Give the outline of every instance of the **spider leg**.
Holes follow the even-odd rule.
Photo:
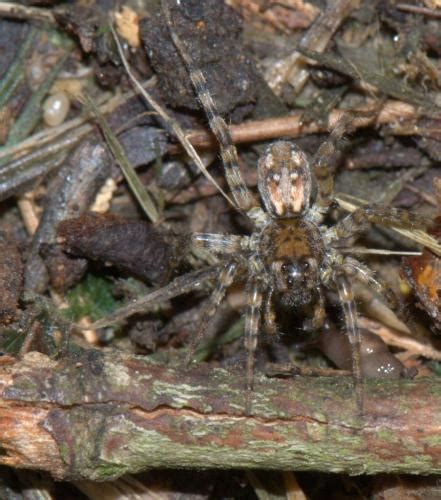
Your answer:
[[[250,238],[246,236],[233,235],[227,234],[197,233],[193,233],[191,236],[191,241],[194,246],[202,247],[215,253],[224,254],[235,254],[248,248],[250,243]]]
[[[355,278],[372,288],[380,295],[385,298],[389,307],[395,312],[399,311],[400,307],[399,301],[395,294],[386,282],[385,282],[379,277],[367,266],[356,259],[350,257],[346,257],[342,265],[342,267],[347,275]]]
[[[250,393],[253,389],[253,381],[255,358],[255,352],[257,347],[258,335],[260,320],[260,313],[263,300],[264,286],[262,280],[257,277],[252,277],[247,285],[248,304],[246,310],[244,343],[247,354],[246,374],[247,380],[247,389]]]
[[[267,334],[273,337],[277,335],[278,331],[276,320],[276,315],[274,310],[273,301],[274,286],[270,284],[265,295],[265,300],[263,308],[263,318],[264,322],[265,330]]]
[[[346,326],[346,331],[352,350],[352,367],[358,408],[361,412],[363,408],[363,390],[361,368],[360,355],[361,338],[357,323],[357,316],[355,300],[351,284],[346,275],[342,272],[336,272],[334,275],[334,282],[336,283],[341,303],[342,303]]]
[[[312,160],[312,170],[317,182],[317,191],[316,205],[320,208],[325,209],[331,204],[334,185],[333,172],[329,165],[330,160],[338,149],[339,143],[342,139],[345,133],[350,131],[353,118],[350,114],[346,114],[339,120],[326,141],[321,144],[314,156]]]
[[[189,76],[197,96],[206,114],[210,128],[220,144],[220,151],[224,166],[226,179],[237,207],[242,211],[247,212],[254,207],[258,207],[258,204],[243,180],[239,165],[237,151],[233,143],[229,129],[225,121],[220,115],[215,103],[212,98],[209,92],[206,80],[203,74],[195,65],[190,55],[187,51],[184,45],[174,30],[168,0],[161,0],[163,10],[172,41],[185,64],[189,73]]]
[[[368,207],[357,209],[338,222],[335,226],[327,230],[325,236],[325,240],[329,242],[340,239],[344,239],[361,234],[367,230],[370,226],[373,223],[389,227],[396,227],[406,229],[421,229],[427,225],[426,219],[416,214],[403,209],[378,207]]]
[[[203,337],[217,309],[224,297],[227,289],[232,283],[239,265],[235,262],[230,262],[222,268],[219,276],[217,285],[212,292],[204,311],[196,335],[191,340],[186,358],[186,364],[190,363],[196,347]]]
[[[315,331],[319,329],[324,325],[326,317],[325,303],[323,295],[321,288],[318,288],[318,296],[317,301],[314,305],[313,313],[312,318],[305,321],[303,327],[307,330]]]
[[[191,272],[177,278],[167,285],[151,292],[144,296],[118,309],[111,314],[96,321],[87,327],[89,329],[95,329],[104,327],[122,320],[134,314],[148,311],[152,306],[156,306],[159,303],[198,289],[204,283],[218,277],[219,273],[219,265]]]

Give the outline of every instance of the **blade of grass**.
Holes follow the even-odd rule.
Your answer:
[[[7,102],[23,78],[23,74],[22,67],[27,56],[32,46],[37,29],[35,28],[30,28],[24,41],[15,55],[14,60],[8,69],[5,75],[0,82],[0,108]]]
[[[33,130],[41,118],[42,112],[42,102],[63,66],[69,55],[69,52],[62,55],[54,66],[50,71],[45,79],[26,104],[25,107],[18,118],[10,129],[6,146],[14,145],[28,136]]]
[[[134,168],[128,159],[124,149],[98,108],[88,94],[83,94],[82,102],[85,106],[94,116],[100,127],[108,145],[118,163],[125,178],[129,186],[148,218],[155,224],[159,219],[159,214],[154,202],[137,175]]]

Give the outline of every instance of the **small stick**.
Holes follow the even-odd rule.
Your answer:
[[[416,107],[400,101],[388,100],[383,106],[376,116],[367,118],[359,115],[368,114],[377,109],[370,106],[349,110],[334,109],[329,115],[327,121],[322,124],[316,122],[304,123],[304,112],[299,112],[286,116],[265,119],[246,122],[242,124],[229,126],[233,142],[236,144],[275,139],[282,137],[296,137],[310,134],[325,133],[333,129],[336,123],[348,112],[356,117],[353,123],[354,128],[359,128],[397,123],[406,120],[411,120],[417,117]],[[187,132],[189,141],[196,147],[201,148],[211,147],[217,143],[211,133],[202,129]]]
[[[48,22],[52,24],[56,24],[55,19],[51,11],[45,9],[33,7],[28,7],[20,5],[14,2],[0,2],[0,17],[8,17],[20,19],[27,19]]]
[[[341,24],[359,4],[359,0],[340,0],[328,4],[326,8],[315,20],[311,26],[302,37],[299,45],[303,48],[316,51],[320,53],[324,52],[333,36]],[[276,64],[273,73],[270,77],[273,82],[271,86],[277,90],[280,89],[284,82],[288,82],[293,88],[295,93],[298,95],[309,79],[309,71],[306,67],[305,63],[305,58],[298,50],[294,52]]]
[[[438,206],[438,204],[435,198],[435,197],[420,189],[408,183],[403,186],[410,191],[416,194],[423,200],[429,204],[436,207]]]
[[[407,335],[368,318],[364,317],[359,317],[359,324],[360,326],[369,330],[380,336],[385,343],[391,346],[398,347],[412,353],[432,360],[441,361],[441,351],[426,343],[423,343],[409,335]]]
[[[402,11],[412,13],[424,15],[430,17],[437,18],[441,18],[441,11],[420,6],[401,3],[403,4],[396,4],[395,8]]]

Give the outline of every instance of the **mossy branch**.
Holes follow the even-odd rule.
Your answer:
[[[312,470],[353,474],[387,472],[425,474],[441,473],[441,381],[437,379],[419,379],[412,381],[368,381],[365,388],[365,410],[363,416],[358,416],[352,381],[350,377],[277,379],[257,377],[251,412],[246,416],[243,371],[230,372],[201,364],[189,370],[151,362],[148,358],[92,350],[75,357],[54,361],[39,353],[29,353],[19,362],[5,356],[0,366],[0,463],[16,467],[45,470],[57,478],[107,480],[149,468],[250,468],[288,470]]]

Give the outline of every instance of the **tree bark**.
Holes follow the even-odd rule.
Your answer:
[[[386,472],[428,474],[441,473],[441,379],[394,380],[366,381],[363,415],[358,413],[352,379],[348,377],[313,378],[297,377],[292,380],[270,379],[257,375],[249,415],[245,410],[246,398],[243,369],[233,372],[200,364],[191,369],[163,365],[143,357],[91,350],[56,362],[37,352],[28,353],[20,362],[4,355],[0,365],[0,463],[15,467],[46,470],[59,479],[77,479],[110,480],[126,473],[133,473],[150,468],[252,468],[286,470],[311,470],[354,474]]]

